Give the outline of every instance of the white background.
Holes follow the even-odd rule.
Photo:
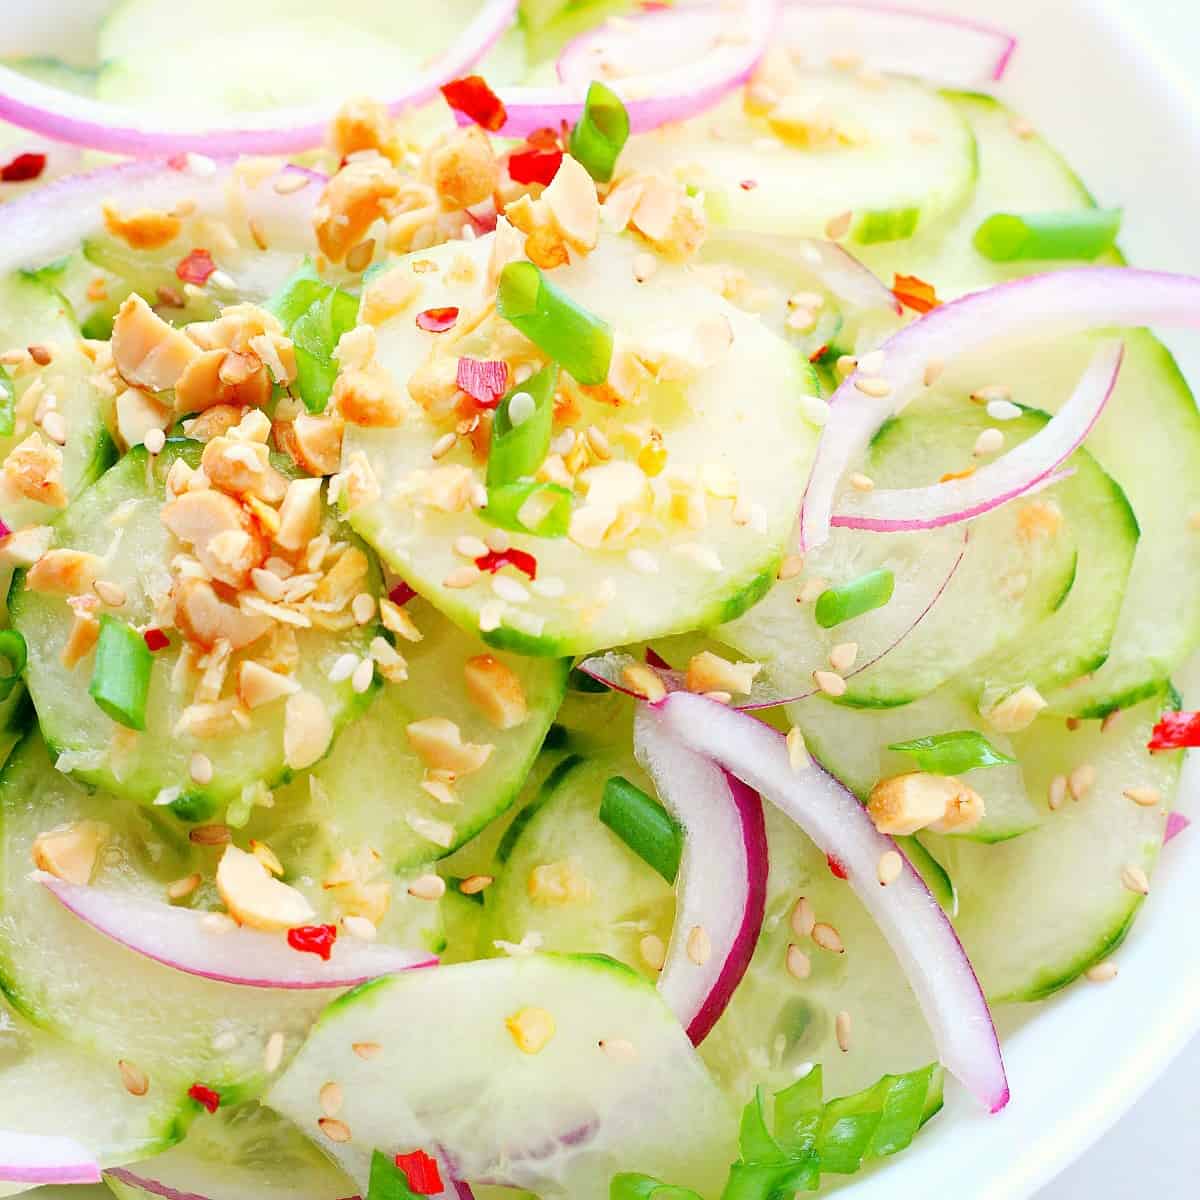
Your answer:
[[[1200,1110],[1196,1098],[1196,1080],[1200,1073],[1200,1038],[1195,1040],[1144,1098],[1081,1159],[1040,1192],[1036,1200],[1193,1200],[1200,1194],[1195,1158]],[[1159,40],[1186,67],[1200,89],[1200,0],[1126,0],[1126,6],[1137,13]],[[1097,1054],[1104,1054],[1104,1046],[1097,1046]]]

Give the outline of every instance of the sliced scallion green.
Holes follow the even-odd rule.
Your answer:
[[[488,488],[487,506],[478,513],[484,520],[503,528],[545,538],[564,537],[568,531],[572,505],[572,493],[561,485],[539,482],[535,480],[524,480]]]
[[[498,312],[578,381],[586,385],[601,384],[607,379],[613,348],[613,335],[609,325],[580,306],[563,291],[549,281],[534,263],[522,261],[507,264],[500,273],[497,301]]]
[[[982,733],[974,730],[962,730],[927,736],[889,745],[889,749],[910,755],[922,771],[944,775],[955,775],[978,768],[1014,764],[1015,759],[997,750]]]
[[[1113,247],[1121,226],[1122,209],[1085,209],[1026,213],[994,213],[978,227],[974,237],[974,246],[987,259],[1000,262],[1019,261],[1093,260]]]
[[[611,181],[618,157],[630,134],[630,123],[626,108],[615,92],[599,81],[593,81],[589,87],[581,117],[571,132],[569,142],[570,153],[598,183]]]
[[[145,729],[146,706],[153,661],[153,656],[140,633],[131,626],[107,614],[101,614],[89,693],[99,708],[114,721],[126,727],[140,731]]]
[[[682,830],[661,804],[624,777],[616,776],[606,782],[599,812],[600,820],[669,883],[674,883],[678,870],[682,845]]]
[[[890,570],[876,569],[842,586],[828,589],[818,597],[815,608],[815,619],[822,628],[831,628],[884,605],[891,599],[894,587],[894,575]]]
[[[524,382],[515,386],[501,401],[496,411],[492,427],[487,470],[487,484],[489,491],[527,479],[534,475],[545,459],[551,439],[554,407],[553,399],[558,380],[558,364],[552,363]]]
[[[27,662],[27,645],[22,634],[15,630],[0,631],[0,657],[7,662],[9,669],[7,673],[0,675],[0,701],[8,698],[24,670]]]

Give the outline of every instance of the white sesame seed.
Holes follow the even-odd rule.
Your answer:
[[[632,268],[635,280],[639,283],[643,283],[649,280],[655,273],[657,269],[657,260],[652,254],[642,252],[636,255],[633,261]]]
[[[198,784],[205,785],[212,781],[214,774],[214,769],[211,760],[204,754],[200,752],[194,752],[190,758],[189,772],[191,779]]]
[[[836,644],[830,651],[829,660],[835,671],[843,674],[852,668],[856,660],[858,652],[858,644],[853,642]]]
[[[882,854],[879,860],[877,871],[877,876],[880,884],[886,887],[893,883],[899,878],[903,868],[903,861],[900,854],[892,849]]]
[[[974,402],[985,405],[993,401],[1000,400],[1011,401],[1011,389],[1004,385],[988,385],[972,392],[969,397]]]
[[[546,598],[558,598],[564,595],[566,590],[565,581],[558,577],[548,576],[532,581],[529,586],[532,592]]]
[[[338,657],[329,670],[328,677],[331,682],[338,683],[350,678],[359,664],[360,660],[355,654],[345,653]]]
[[[236,290],[237,285],[234,279],[224,270],[218,269],[209,276],[209,282],[215,287],[226,290]]]
[[[479,630],[484,633],[491,632],[499,628],[503,620],[505,606],[500,601],[487,601],[481,607],[479,617]]]
[[[795,772],[806,770],[811,764],[811,758],[808,752],[803,734],[798,726],[793,726],[786,735],[786,745],[790,768]]]
[[[851,1017],[847,1011],[843,1010],[837,1014],[835,1021],[836,1038],[839,1048],[844,1053],[849,1051],[851,1032]]]
[[[61,446],[67,442],[67,424],[62,414],[56,410],[51,410],[44,415],[42,422],[42,429],[51,440]]]
[[[639,952],[643,961],[647,966],[656,971],[662,971],[666,958],[666,948],[662,939],[655,934],[647,934],[640,939],[639,946]]]
[[[793,943],[788,945],[785,958],[786,969],[793,977],[799,980],[804,980],[809,978],[811,974],[811,959]]]
[[[485,543],[490,550],[501,553],[511,548],[511,537],[506,530],[499,528],[494,528],[487,531],[484,538]]]
[[[121,607],[126,601],[126,593],[124,588],[112,581],[101,579],[95,582],[93,586],[95,593],[108,607]]]
[[[710,958],[712,949],[710,936],[702,925],[696,925],[689,932],[686,943],[686,952],[689,959],[698,966],[704,965]]]
[[[861,473],[852,473],[849,479],[850,486],[858,491],[866,493],[872,491],[875,485],[873,479],[866,475]]]
[[[551,443],[550,449],[553,454],[564,456],[574,447],[576,436],[575,431],[569,428],[563,430]]]
[[[376,608],[375,598],[369,593],[364,592],[356,595],[351,604],[351,612],[357,625],[364,625],[371,621],[375,614]]]
[[[1158,788],[1139,786],[1125,789],[1122,794],[1136,805],[1147,808],[1157,806],[1161,801],[1161,794]]]
[[[364,658],[355,668],[351,677],[352,690],[357,694],[364,694],[370,687],[374,677],[375,663],[369,658]]]
[[[802,555],[789,555],[783,559],[778,572],[778,580],[785,581],[797,577],[803,571],[804,559]]]
[[[987,428],[980,433],[975,442],[973,452],[977,457],[996,453],[1004,447],[1004,434],[997,428]]]
[[[165,445],[166,436],[163,430],[159,429],[150,429],[144,436],[143,443],[150,454],[155,455],[160,454]]]
[[[132,1095],[142,1097],[148,1092],[150,1084],[147,1074],[132,1063],[122,1059],[118,1061],[118,1068],[124,1087]]]
[[[601,460],[607,460],[611,458],[611,449],[609,441],[602,431],[597,426],[593,425],[586,430],[586,438],[589,448],[596,457]]]
[[[996,421],[1007,421],[1015,419],[1021,416],[1022,411],[1017,405],[1006,399],[997,399],[987,402],[986,411],[989,418]]]
[[[439,460],[451,451],[457,442],[458,434],[452,431],[444,434],[436,440],[431,450],[431,457],[435,460]]]
[[[826,237],[832,241],[837,241],[843,238],[848,234],[853,218],[853,213],[848,210],[828,220],[825,229]]]
[[[890,382],[880,377],[866,376],[857,376],[854,381],[854,385],[857,390],[868,397],[881,399],[891,395],[893,389]]]
[[[318,1096],[320,1106],[325,1115],[329,1117],[335,1117],[341,1110],[344,1103],[344,1093],[340,1085],[335,1082],[327,1082],[321,1087]]]
[[[1048,804],[1051,811],[1057,811],[1065,801],[1067,792],[1067,780],[1065,775],[1057,775],[1050,781],[1048,792]]]
[[[379,1056],[382,1051],[382,1046],[376,1042],[357,1042],[352,1044],[352,1051],[361,1059],[369,1061]]]
[[[1089,763],[1083,763],[1074,768],[1068,776],[1068,789],[1073,799],[1077,801],[1083,798],[1094,785],[1096,778],[1096,769]]]
[[[790,914],[790,924],[793,931],[798,937],[807,938],[812,934],[815,927],[815,915],[810,901],[805,897],[799,897]]]
[[[599,1042],[599,1047],[608,1057],[621,1061],[632,1061],[638,1056],[635,1046],[629,1040],[617,1038],[618,1039],[604,1039]]]
[[[237,928],[236,922],[225,914],[218,912],[208,912],[201,918],[200,925],[206,933],[223,934],[231,932]]]
[[[361,941],[370,942],[376,940],[378,932],[376,925],[366,917],[359,915],[346,915],[342,921],[343,926],[349,935]]]
[[[170,900],[182,899],[191,894],[197,889],[202,881],[200,873],[194,873],[190,875],[176,880],[167,885],[166,894]]]
[[[1149,894],[1150,888],[1149,880],[1143,868],[1136,864],[1125,864],[1121,869],[1120,876],[1123,887],[1130,891],[1144,896]]]
[[[479,568],[471,564],[458,567],[451,570],[443,580],[443,587],[459,590],[471,588],[481,579],[481,573]]]
[[[842,696],[846,693],[847,687],[845,679],[835,672],[820,670],[814,670],[813,675],[814,681],[819,690],[825,694],[835,698]]]
[[[530,598],[530,594],[527,588],[514,578],[502,575],[495,575],[492,580],[492,590],[500,600],[510,603],[519,604],[527,602]]]
[[[477,559],[484,556],[488,553],[488,548],[482,539],[469,535],[462,535],[454,540],[454,549],[457,554],[473,562]]]
[[[1109,982],[1118,976],[1118,967],[1114,962],[1108,960],[1092,966],[1085,971],[1085,976],[1089,981],[1099,983]]]
[[[1105,715],[1100,724],[1100,730],[1102,734],[1108,733],[1121,717],[1123,709],[1115,709]]]
[[[351,1140],[352,1134],[350,1128],[345,1122],[338,1119],[327,1117],[320,1117],[317,1123],[322,1133],[330,1140],[336,1143],[346,1143]]]
[[[274,191],[280,195],[290,195],[304,189],[310,182],[311,177],[299,171],[284,170],[275,180],[273,184]]]
[[[884,350],[878,349],[858,357],[858,369],[867,376],[876,376],[882,371],[886,361]]]
[[[408,886],[407,891],[409,895],[422,900],[431,901],[440,900],[445,893],[446,887],[445,882],[441,877],[434,874],[427,874],[417,878]]]
[[[266,1043],[264,1054],[264,1069],[267,1074],[272,1074],[278,1069],[282,1062],[283,1053],[285,1048],[285,1038],[282,1032],[276,1031],[271,1034]]]
[[[854,356],[846,355],[841,355],[837,360],[835,366],[836,371],[839,376],[844,379],[851,375],[858,368],[858,361]]]
[[[628,553],[627,557],[630,567],[640,574],[651,575],[658,573],[659,567],[657,559],[648,551],[642,548],[633,548]]]
[[[720,557],[711,547],[695,543],[676,544],[671,551],[681,558],[685,558],[705,570],[715,573],[721,572],[723,567]]]
[[[478,874],[466,877],[459,883],[459,891],[464,895],[471,896],[479,894],[494,882],[494,876]]]
[[[508,418],[513,428],[519,427],[532,417],[536,411],[536,404],[531,394],[523,390],[514,394],[508,402]]]
[[[841,936],[835,927],[827,923],[817,922],[811,932],[811,937],[814,943],[826,951],[837,954],[843,954],[845,950]]]
[[[932,386],[943,373],[946,365],[944,359],[938,358],[931,358],[926,363],[923,374],[923,382],[926,387]]]

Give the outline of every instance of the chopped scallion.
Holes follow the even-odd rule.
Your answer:
[[[974,730],[965,730],[932,735],[889,745],[889,749],[910,755],[922,771],[943,775],[955,775],[978,768],[1016,763],[1015,759],[997,750],[982,733]]]
[[[598,183],[611,181],[618,157],[630,134],[630,123],[626,108],[615,92],[599,81],[593,81],[589,87],[581,117],[571,132],[569,142],[570,153]]]
[[[554,408],[554,395],[558,380],[558,366],[552,362],[541,371],[515,387],[502,399],[496,411],[492,427],[487,470],[487,484],[489,491],[532,477],[545,460],[551,439]]]
[[[975,248],[988,260],[1001,262],[1018,261],[1093,260],[1112,248],[1121,226],[1122,209],[1084,209],[1027,213],[994,213],[977,228],[974,238]]]
[[[587,311],[546,278],[537,266],[526,261],[508,263],[501,272],[497,300],[497,312],[584,385],[601,384],[607,379],[613,348],[612,330],[607,323]]]
[[[89,692],[99,708],[114,721],[126,727],[140,731],[145,729],[146,706],[153,662],[153,656],[140,633],[131,626],[107,614],[102,613]]]
[[[489,487],[487,506],[478,513],[485,520],[500,527],[545,538],[556,538],[565,536],[568,530],[572,504],[572,493],[560,485],[528,480]]]
[[[678,870],[682,845],[682,830],[661,804],[624,777],[616,776],[606,782],[599,812],[600,820],[669,883],[674,883]]]
[[[842,586],[828,589],[818,597],[815,608],[815,619],[822,628],[831,628],[884,605],[891,599],[894,587],[894,575],[890,570],[879,569],[870,572]]]
[[[699,1194],[690,1189],[662,1183],[653,1177],[636,1173],[620,1173],[612,1178],[610,1186],[609,1200],[701,1200]]]
[[[7,662],[9,669],[7,673],[0,675],[0,701],[8,698],[24,670],[27,662],[27,646],[23,635],[15,630],[0,631],[0,657]]]

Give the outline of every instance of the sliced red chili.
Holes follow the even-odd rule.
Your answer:
[[[0,181],[7,182],[23,182],[35,179],[41,176],[46,167],[47,157],[44,153],[27,152],[19,154],[0,167]]]
[[[924,314],[941,305],[934,286],[915,276],[903,275],[898,273],[894,275],[893,294],[901,304],[920,314]]]
[[[457,366],[457,386],[469,395],[483,408],[495,408],[508,388],[508,364],[499,360],[483,360],[460,356]]]
[[[1154,727],[1148,745],[1149,750],[1158,751],[1200,747],[1200,712],[1179,711],[1165,713]]]
[[[537,561],[534,555],[518,549],[509,549],[502,551],[491,551],[474,560],[476,565],[480,570],[495,574],[505,566],[509,565],[526,574],[529,579],[534,580],[537,574]]]
[[[217,269],[209,251],[205,249],[199,248],[191,251],[176,266],[175,273],[181,281],[198,286],[203,286]]]
[[[509,175],[515,183],[548,185],[554,178],[562,162],[563,152],[557,148],[547,151],[532,147],[526,150],[511,154],[508,164]]]
[[[455,306],[429,308],[418,313],[416,317],[416,323],[418,327],[425,331],[433,333],[441,333],[453,328],[457,321],[459,314],[459,308]]]
[[[155,627],[150,627],[144,631],[143,636],[144,641],[147,647],[152,653],[166,648],[169,644],[169,639],[162,629]]]
[[[389,591],[388,598],[391,602],[400,607],[404,606],[410,600],[414,598],[417,594],[415,590],[404,581],[400,581]]]
[[[470,75],[450,82],[442,86],[440,90],[451,108],[462,113],[474,122],[490,132],[496,132],[505,124],[507,113],[503,103],[481,75]]]
[[[408,1182],[409,1189],[415,1194],[424,1196],[440,1194],[444,1189],[437,1161],[420,1148],[408,1154],[396,1154],[395,1164],[404,1174]]]
[[[751,191],[757,188],[758,184],[758,181],[754,179],[744,179],[740,181],[739,186],[743,191]]]
[[[313,925],[296,927],[288,930],[287,935],[288,944],[297,951],[315,954],[323,960],[328,961],[337,938],[337,927],[333,925]]]
[[[210,1114],[214,1114],[218,1109],[220,1104],[220,1096],[218,1092],[202,1084],[197,1083],[190,1086],[187,1095],[205,1108]]]
[[[831,873],[837,878],[843,880],[848,879],[848,874],[846,868],[839,858],[832,854],[827,854],[827,864]]]

